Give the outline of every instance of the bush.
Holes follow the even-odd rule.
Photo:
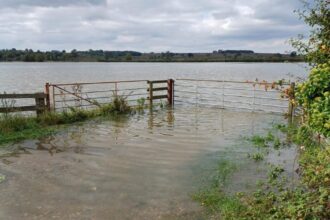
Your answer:
[[[305,112],[306,121],[309,126],[314,130],[318,132],[326,137],[330,137],[330,61],[327,63],[318,65],[317,67],[313,68],[308,79],[304,82],[297,85],[296,98],[299,104],[304,108]]]

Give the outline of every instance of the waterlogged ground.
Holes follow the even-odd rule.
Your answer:
[[[17,144],[10,147],[14,149],[23,148],[18,153],[0,157],[0,173],[3,177],[0,183],[0,219],[150,219],[206,219],[205,214],[200,205],[192,200],[192,195],[210,180],[214,169],[220,161],[229,161],[238,165],[238,169],[233,175],[227,191],[245,190],[253,187],[257,179],[265,176],[265,163],[256,163],[247,158],[247,154],[256,150],[243,137],[263,133],[274,123],[285,122],[283,116],[260,113],[237,112],[208,108],[177,107],[174,111],[165,109],[148,113],[140,114],[114,121],[96,121],[74,126],[67,130],[51,137]],[[276,163],[282,163],[290,170],[295,152],[288,149],[282,151],[280,155],[276,152],[269,154],[266,159]]]

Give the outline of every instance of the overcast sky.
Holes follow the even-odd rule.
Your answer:
[[[0,0],[0,48],[15,48],[22,49],[29,48],[43,50],[61,49],[70,50],[74,49],[83,50],[93,49],[114,50],[134,50],[144,52],[154,51],[159,52],[163,51],[184,52],[208,52],[219,49],[249,49],[259,52],[283,52],[293,50],[286,41],[300,33],[306,33],[307,27],[292,11],[302,6],[299,0]]]

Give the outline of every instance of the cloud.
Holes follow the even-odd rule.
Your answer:
[[[299,0],[288,1],[284,0],[252,0],[248,1],[238,0],[125,0],[35,0],[0,1],[0,41],[3,48],[17,48],[21,49],[30,48],[43,50],[60,49],[70,50],[75,48],[80,50],[93,49],[118,50],[158,51],[195,52],[210,51],[218,49],[250,49],[262,52],[283,52],[292,48],[284,41],[308,30],[292,11],[300,7]]]
[[[12,1],[4,0],[0,0],[0,5],[3,7],[10,7],[15,8],[24,6],[28,6],[32,7],[36,6],[43,7],[56,7],[72,5],[88,5],[94,4],[92,5],[99,4],[106,4],[106,0],[10,0]]]

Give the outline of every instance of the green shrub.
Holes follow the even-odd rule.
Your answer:
[[[297,85],[297,89],[295,95],[298,102],[304,108],[307,125],[311,127],[315,131],[320,133],[327,137],[330,137],[330,60],[328,63],[322,64],[312,69],[308,79],[302,83]]]

